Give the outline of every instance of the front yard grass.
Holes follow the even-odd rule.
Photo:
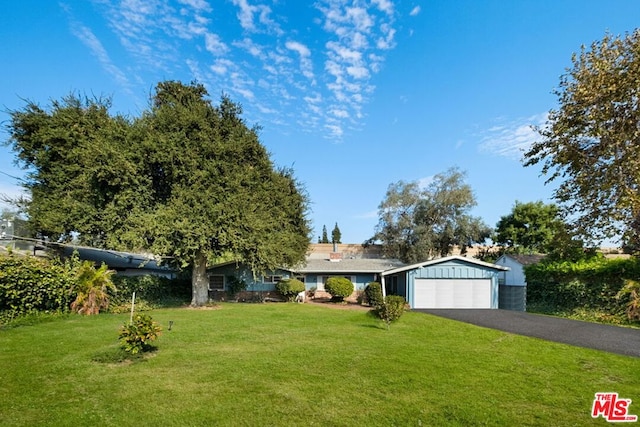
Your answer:
[[[629,413],[640,415],[640,359],[612,354],[508,334],[419,313],[407,313],[388,329],[379,321],[358,310],[335,310],[311,304],[225,304],[214,310],[164,309],[150,313],[164,329],[150,358],[135,363],[107,364],[92,361],[94,357],[117,347],[117,330],[129,315],[74,316],[36,325],[0,330],[0,426],[64,426],[68,425],[135,426],[250,426],[325,425],[330,426],[545,425],[607,425],[603,419],[592,420],[590,413],[594,393],[611,391],[633,400]]]

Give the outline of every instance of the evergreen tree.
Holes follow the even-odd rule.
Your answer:
[[[340,244],[341,242],[341,232],[338,226],[337,221],[336,223],[333,230],[332,231],[332,243],[336,244]]]
[[[192,267],[192,306],[202,305],[208,301],[208,281],[206,270],[208,263],[224,259],[246,264],[257,274],[283,266],[292,266],[304,260],[309,243],[308,198],[290,169],[277,169],[258,138],[258,128],[248,128],[241,117],[242,108],[223,95],[219,106],[213,106],[203,85],[168,81],[157,84],[150,108],[134,121],[110,115],[108,100],[84,100],[73,95],[53,104],[52,111],[47,111],[30,102],[24,110],[11,112],[10,143],[23,165],[31,170],[26,186],[31,194],[28,214],[35,230],[56,239],[79,233],[82,242],[110,249],[147,250],[171,260],[182,267]]]
[[[323,225],[322,236],[319,242],[320,243],[325,243],[323,244],[329,243],[328,235],[326,225]]]

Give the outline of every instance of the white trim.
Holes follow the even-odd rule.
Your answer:
[[[508,267],[502,266],[485,262],[475,259],[455,255],[447,257],[435,259],[423,262],[387,270],[381,273],[382,276],[399,273],[406,271],[411,270],[455,260],[472,264],[474,264],[497,270],[506,271],[511,269]]]

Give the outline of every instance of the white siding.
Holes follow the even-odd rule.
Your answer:
[[[522,264],[510,257],[506,256],[501,256],[496,262],[497,265],[505,266],[510,268],[510,270],[501,273],[505,279],[504,284],[510,286],[526,286],[526,281],[523,266]]]
[[[492,294],[491,296],[492,283],[491,279],[415,279],[415,299],[414,308],[491,308]]]

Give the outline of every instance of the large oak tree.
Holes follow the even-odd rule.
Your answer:
[[[307,218],[308,198],[290,170],[276,168],[258,137],[259,128],[248,128],[241,116],[242,108],[223,95],[219,106],[213,106],[203,85],[169,81],[158,84],[148,110],[134,120],[109,115],[109,101],[71,96],[54,103],[49,112],[30,102],[23,110],[11,111],[10,142],[21,164],[30,170],[27,187],[32,197],[27,213],[36,230],[51,236],[68,236],[76,231],[82,241],[105,248],[150,251],[192,270],[193,305],[202,305],[208,301],[207,262],[223,259],[246,263],[256,274],[282,266],[292,266],[302,261],[308,247],[310,230]]]
[[[608,34],[600,41],[593,42],[589,48],[583,46],[580,52],[572,56],[572,65],[561,78],[559,86],[555,91],[559,101],[559,108],[550,111],[546,125],[538,129],[541,138],[525,154],[525,166],[540,164],[548,182],[559,182],[554,194],[566,217],[586,241],[596,241],[621,235],[625,241],[637,247],[640,233],[640,30],[621,37],[614,37]]]

